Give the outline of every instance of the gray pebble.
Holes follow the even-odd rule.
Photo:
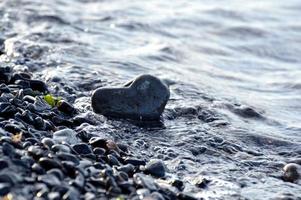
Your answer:
[[[79,140],[76,136],[76,132],[74,130],[67,128],[62,130],[57,131],[54,133],[53,134],[53,140],[58,143],[67,142],[65,143],[71,144],[75,144],[79,142]]]
[[[73,150],[79,154],[85,155],[87,154],[91,154],[92,152],[91,148],[85,143],[79,143],[77,144],[76,144],[72,146]]]
[[[286,164],[283,169],[284,173],[283,174],[283,178],[285,181],[292,182],[297,182],[301,177],[301,167],[298,165],[294,163],[288,163],[290,164]]]
[[[145,168],[145,172],[157,177],[164,177],[165,175],[165,168],[166,168],[164,163],[160,160],[154,159],[156,160],[151,160],[150,162],[146,164]]]

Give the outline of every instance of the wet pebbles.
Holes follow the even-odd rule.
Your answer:
[[[181,192],[184,186],[182,182],[163,186],[158,183],[158,179],[166,179],[166,167],[161,160],[148,160],[131,157],[128,152],[128,146],[124,144],[117,144],[112,140],[100,137],[90,137],[89,133],[77,132],[75,128],[79,122],[75,120],[77,111],[72,104],[64,100],[56,106],[50,106],[43,98],[48,92],[47,84],[39,80],[32,80],[30,73],[13,71],[10,67],[0,67],[0,152],[1,156],[0,163],[0,196],[13,197],[13,199],[68,199],[72,200],[83,199],[106,199],[110,198],[129,199],[195,199],[189,195]],[[166,93],[165,97],[157,103],[162,106],[166,104],[170,92],[162,86]],[[145,117],[157,118],[163,110]]]

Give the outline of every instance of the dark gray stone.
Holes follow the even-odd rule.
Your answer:
[[[48,90],[47,85],[43,82],[39,80],[28,80],[29,82],[30,87],[32,90],[36,90],[42,92],[48,92]]]
[[[298,181],[301,177],[301,167],[298,165],[294,163],[290,163],[286,165],[285,165],[283,169],[284,172],[283,177],[284,180],[290,182],[294,182]]]
[[[30,146],[28,149],[28,154],[32,156],[33,158],[38,159],[44,155],[44,150],[43,150],[38,146]]]
[[[131,164],[135,166],[144,165],[147,163],[143,160],[132,158],[127,158],[123,161],[127,164]]]
[[[76,111],[76,109],[69,103],[63,100],[61,100],[58,105],[58,110],[67,114],[74,114]]]
[[[165,85],[162,81],[155,77],[150,75],[141,75],[121,88],[100,88],[95,91],[92,96],[92,107],[95,112],[108,116],[124,118],[136,119],[141,120],[158,120],[164,109],[170,96],[169,88]]]
[[[107,139],[95,137],[93,137],[89,140],[89,144],[93,147],[95,148],[98,147],[102,148],[107,149]]]
[[[9,193],[11,188],[11,185],[6,183],[0,183],[0,196],[3,196]]]
[[[8,161],[7,161],[3,159],[1,159],[0,162],[0,170],[2,170],[8,167],[9,165]]]
[[[45,172],[45,170],[39,165],[41,164],[35,163],[34,163],[31,168],[32,170],[33,171],[37,173],[38,174],[44,174]]]
[[[22,177],[15,173],[14,172],[6,171],[7,172],[2,172],[2,174],[0,174],[0,182],[3,183],[7,183],[13,186],[14,185],[23,180],[23,177]]]
[[[43,158],[40,158],[38,162],[43,168],[47,170],[55,168],[61,168],[61,167],[60,163],[52,159],[45,157],[41,157]]]
[[[63,180],[64,179],[64,175],[60,169],[55,168],[53,169],[52,169],[47,172],[48,174],[52,174],[56,176],[59,180]]]
[[[6,84],[10,82],[12,76],[11,71],[12,71],[10,67],[0,67],[0,83],[6,83]]]
[[[46,148],[51,149],[51,148],[54,144],[54,141],[50,138],[46,138],[48,137],[42,139],[42,143]]]
[[[93,153],[92,152],[91,148],[86,144],[84,143],[80,143],[76,144],[72,146],[73,150],[79,154],[84,155],[89,154]]]
[[[164,164],[161,160],[151,160],[145,167],[145,172],[157,177],[164,177],[165,175],[165,168],[166,168]]]
[[[114,155],[107,155],[108,160],[109,164],[113,165],[112,166],[116,165],[120,165],[119,161],[117,159]]]
[[[3,93],[10,93],[11,92],[8,86],[2,83],[1,85],[0,83],[0,92]]]
[[[67,146],[62,144],[57,144],[53,145],[51,149],[53,150],[51,151],[57,152],[61,152],[70,153],[71,150],[70,147]]]
[[[132,174],[133,173],[135,169],[134,165],[130,164],[125,164],[127,165],[123,165],[117,168],[118,170],[124,172],[128,174]]]
[[[80,164],[79,163],[79,159],[75,156],[73,154],[60,152],[61,153],[57,153],[56,156],[61,160],[66,161],[70,161],[74,163],[76,165]]]
[[[64,195],[62,199],[65,200],[78,200],[80,195],[80,194],[74,187],[70,187],[69,189]]]
[[[198,200],[198,198],[193,197],[192,194],[184,193],[181,192],[177,194],[177,198],[180,200]]]
[[[93,153],[97,155],[104,155],[106,151],[104,148],[97,147],[93,149]]]
[[[1,103],[0,104],[0,116],[5,118],[12,117],[17,111],[15,107],[16,106],[14,106],[11,104],[7,102],[3,102]]]
[[[53,187],[54,186],[58,186],[62,183],[61,182],[54,174],[44,174],[46,175],[41,175],[38,177],[38,181],[42,182],[49,186]]]
[[[15,150],[15,148],[11,145],[5,142],[4,144],[3,142],[2,150],[4,155],[11,157],[14,157],[16,153]]]
[[[139,173],[137,173],[133,175],[133,177],[134,183],[138,186],[136,187],[141,187],[146,188],[151,191],[156,191],[158,188],[156,184],[153,179],[149,176]]]

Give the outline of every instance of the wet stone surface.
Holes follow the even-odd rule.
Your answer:
[[[170,96],[170,92],[168,87],[162,81],[155,77],[150,75],[141,75],[130,82],[126,84],[124,88],[102,88],[98,89],[93,93],[92,98],[92,107],[95,112],[100,113],[107,116],[117,117],[128,118],[139,120],[158,120],[160,117]]]
[[[31,199],[35,198],[52,199],[89,199],[112,198],[139,199],[141,195],[153,199],[172,199],[177,196],[180,191],[177,186],[169,185],[173,189],[167,193],[156,183],[156,179],[165,177],[166,166],[160,159],[148,161],[144,159],[134,157],[129,151],[130,147],[124,143],[117,143],[109,137],[88,137],[89,134],[77,131],[76,125],[71,124],[76,113],[70,103],[65,103],[64,108],[51,107],[42,97],[47,93],[45,82],[28,80],[31,84],[22,84],[22,88],[7,89],[13,82],[24,78],[15,75],[11,80],[12,73],[17,73],[11,68],[0,68],[3,76],[1,89],[1,111],[4,117],[0,122],[1,128],[0,153],[3,158],[0,162],[0,196],[12,194],[17,198]],[[28,88],[36,92],[26,95],[26,99],[19,93]],[[25,100],[23,104],[17,103],[19,99]],[[61,118],[61,123],[57,123],[57,118]],[[71,123],[63,123],[67,120]],[[141,193],[144,188],[145,192]]]

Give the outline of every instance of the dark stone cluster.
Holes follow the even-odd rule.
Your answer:
[[[57,200],[64,199],[68,200],[87,199],[151,199],[155,200],[168,199],[194,199],[192,196],[183,192],[184,185],[182,181],[178,180],[171,182],[165,179],[166,175],[166,167],[161,160],[154,160],[148,161],[131,156],[127,145],[118,143],[107,138],[99,137],[86,132],[77,132],[75,128],[86,121],[75,116],[78,112],[71,103],[64,101],[53,108],[42,97],[49,92],[46,84],[42,81],[32,79],[31,73],[14,71],[9,67],[0,67],[0,74],[0,196],[6,196],[10,195],[15,199],[42,199]]]

